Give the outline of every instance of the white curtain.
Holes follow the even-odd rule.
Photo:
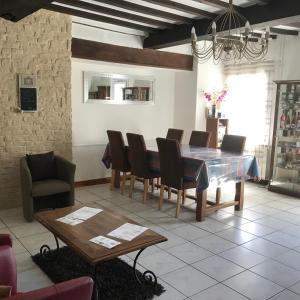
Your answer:
[[[252,64],[228,65],[225,66],[225,78],[228,89],[228,95],[225,106],[226,117],[229,119],[229,129],[231,134],[243,135],[247,137],[246,150],[256,155],[260,164],[261,171],[264,178],[268,177],[268,162],[271,145],[272,121],[274,94],[275,86],[273,82],[274,69],[274,61],[269,61]]]

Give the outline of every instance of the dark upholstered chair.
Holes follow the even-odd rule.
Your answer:
[[[246,137],[245,136],[231,135],[226,135],[228,134],[224,135],[221,146],[221,150],[224,151],[241,154],[244,152],[245,145],[246,141]],[[216,191],[216,204],[218,204],[220,203],[221,195],[221,189],[219,186]]]
[[[148,155],[144,139],[142,135],[130,133],[127,133],[127,137],[129,148],[129,159],[131,167],[131,180],[129,196],[132,197],[133,190],[136,177],[144,179],[144,190],[143,201],[145,204],[147,197],[149,186],[149,179],[153,184],[153,179],[159,177],[159,174],[156,172],[152,172],[149,167]]]
[[[166,138],[168,139],[172,139],[177,140],[179,144],[181,144],[183,136],[184,131],[180,129],[177,129],[169,128],[167,134]]]
[[[187,180],[184,177],[184,171],[183,160],[181,154],[180,147],[178,141],[161,138],[156,138],[159,152],[159,153],[161,180],[160,198],[159,205],[159,209],[161,209],[163,202],[163,198],[165,186],[169,188],[173,188],[177,190],[177,199],[176,212],[175,216],[178,217],[180,210],[181,202],[181,198],[184,199],[185,190],[196,187],[196,182]]]
[[[232,152],[237,153],[241,153],[241,155],[244,151],[246,141],[246,137],[245,136],[231,135],[224,135],[224,137],[221,146],[221,150],[224,151]]]
[[[12,249],[12,240],[10,236],[6,234],[0,234],[0,286],[4,286],[11,291],[11,296],[5,297],[4,298],[0,297],[3,300],[57,300],[61,299],[84,300],[90,300],[92,295],[93,287],[93,280],[89,277],[83,277],[67,281],[37,290],[21,293],[17,293],[17,272],[16,259]]]
[[[21,158],[20,165],[21,187],[23,206],[23,214],[25,219],[30,222],[32,221],[34,212],[40,210],[40,209],[51,208],[65,207],[74,205],[74,179],[76,166],[74,164],[59,156],[54,155],[54,159],[55,177],[42,180],[34,180],[30,171],[26,157]]]
[[[210,140],[211,134],[210,132],[202,131],[192,131],[189,143],[189,145],[193,146],[202,147],[208,147]]]
[[[122,177],[121,192],[123,195],[128,172],[131,170],[128,158],[128,150],[125,146],[124,140],[121,132],[119,131],[108,130],[107,133],[109,141],[111,155],[112,163],[112,172],[110,188],[112,190],[113,188],[116,175],[116,171],[123,172]]]

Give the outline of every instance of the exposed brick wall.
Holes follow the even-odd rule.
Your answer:
[[[27,153],[40,153],[52,150],[70,160],[72,154],[71,113],[71,18],[67,16],[42,10],[16,23],[0,19],[0,209],[21,206],[19,168],[19,159]],[[18,100],[17,77],[19,73],[37,75],[38,97],[38,112],[32,113],[18,113]]]

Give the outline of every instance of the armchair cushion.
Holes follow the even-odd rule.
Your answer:
[[[4,245],[12,247],[12,239],[10,235],[8,234],[0,234],[0,246]]]
[[[68,192],[71,190],[71,185],[66,182],[61,180],[53,179],[49,179],[45,180],[32,182],[32,196],[35,197],[47,196],[50,195]]]
[[[56,166],[54,152],[52,151],[47,153],[41,154],[30,155],[26,155],[27,163],[32,177],[32,181],[38,181],[46,179],[53,179],[57,177],[56,170]]]
[[[7,300],[63,300],[67,299],[76,300],[90,300],[92,295],[93,287],[93,280],[88,277],[82,277],[80,278],[74,279],[48,287],[33,291],[25,293],[15,295],[11,297],[4,299]]]
[[[11,292],[13,296],[16,293],[17,281],[17,279],[16,260],[12,249],[11,246],[5,245],[4,246],[0,246],[0,285],[3,285],[11,287]]]

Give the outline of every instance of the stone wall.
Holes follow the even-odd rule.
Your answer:
[[[41,153],[52,150],[70,160],[72,151],[71,116],[71,20],[69,16],[42,10],[16,23],[0,19],[0,209],[21,206],[19,168],[19,159],[27,153]],[[22,113],[18,111],[18,95],[17,82],[18,74],[37,74],[38,112],[32,113]]]

